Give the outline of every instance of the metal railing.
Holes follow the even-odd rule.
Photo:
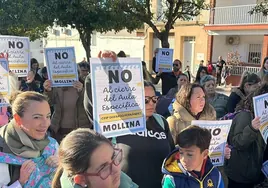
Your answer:
[[[260,67],[256,67],[242,66],[232,66],[231,68],[230,66],[230,71],[231,75],[237,75],[241,76],[245,70],[246,71],[253,73],[257,73],[260,69]]]
[[[212,15],[211,19],[210,24],[215,25],[234,25],[253,24],[263,24],[268,23],[268,17],[263,16],[262,14],[255,14],[251,15],[250,16],[249,11],[256,6],[256,4],[253,4],[249,5],[230,6],[222,7],[216,7],[212,9],[214,17]]]

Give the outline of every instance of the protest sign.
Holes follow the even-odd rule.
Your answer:
[[[9,72],[8,61],[4,58],[0,58],[0,107],[7,106],[10,104],[7,102],[7,98],[10,93],[9,81],[8,76]]]
[[[98,132],[109,138],[109,137],[113,137],[141,132],[146,130],[145,103],[142,69],[141,60],[136,58],[119,58],[116,62],[112,62],[112,59],[108,59],[90,58],[93,103],[93,109],[94,129]]]
[[[161,69],[163,73],[164,72],[172,72],[173,66],[173,49],[164,48],[160,48],[159,47],[158,52],[156,56],[156,71],[157,69],[159,73],[159,69]]]
[[[260,130],[262,136],[265,142],[266,143],[267,143],[268,133],[268,93],[262,95],[254,97],[253,98],[254,111],[255,117],[260,117],[261,126],[259,130]]]
[[[0,54],[9,60],[9,69],[19,76],[20,77],[25,77],[30,69],[30,45],[29,38],[27,37],[7,36],[0,36]]]
[[[45,56],[47,67],[48,73],[48,77],[52,82],[52,87],[68,87],[73,86],[73,82],[78,81],[78,74],[76,61],[74,48],[72,47],[64,47],[62,48],[46,48],[45,51]]]
[[[225,146],[227,142],[227,138],[229,133],[232,122],[232,120],[216,121],[201,121],[197,120],[199,121],[192,121],[192,125],[195,125],[204,128],[208,129],[211,133],[212,137],[209,149],[209,154],[211,161],[212,162],[214,166],[223,166],[224,164],[224,160]]]

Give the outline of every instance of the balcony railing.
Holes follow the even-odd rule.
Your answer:
[[[256,67],[242,66],[233,66],[230,71],[231,75],[242,75],[244,71],[247,71],[253,73],[257,73],[260,69],[260,67]]]
[[[234,25],[253,24],[263,24],[268,23],[268,17],[266,17],[261,14],[256,14],[250,15],[249,12],[252,8],[256,6],[256,4],[251,4],[253,5],[243,5],[235,6],[219,7],[215,7],[212,11],[211,17],[210,24],[215,25]]]

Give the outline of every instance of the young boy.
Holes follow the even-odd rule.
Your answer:
[[[163,164],[162,171],[164,173],[164,177],[162,183],[162,188],[224,188],[223,180],[221,175],[217,168],[213,166],[208,156],[208,149],[210,144],[211,138],[210,132],[206,129],[201,128],[197,126],[190,126],[185,129],[177,136],[176,140],[176,144],[178,144],[179,148],[174,150],[165,160]]]

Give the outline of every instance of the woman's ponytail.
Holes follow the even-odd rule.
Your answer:
[[[61,188],[61,186],[60,179],[63,173],[63,169],[61,165],[59,165],[53,179],[52,184],[52,188]]]

